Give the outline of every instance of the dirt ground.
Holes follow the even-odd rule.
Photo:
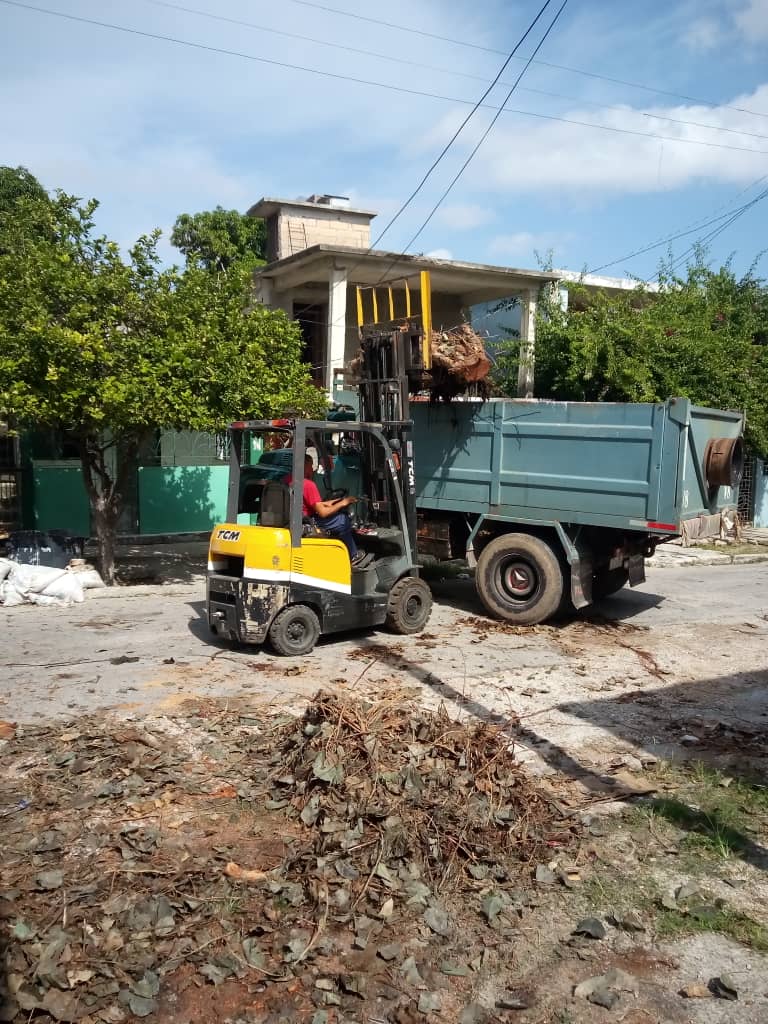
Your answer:
[[[435,581],[436,609],[427,633],[410,639],[373,632],[324,641],[311,658],[288,660],[212,642],[202,619],[199,589],[189,586],[99,598],[67,611],[20,608],[2,613],[6,641],[0,680],[0,718],[9,723],[0,744],[3,774],[0,825],[6,836],[0,875],[0,921],[8,950],[38,964],[67,918],[109,934],[133,908],[77,894],[81,858],[103,857],[114,887],[134,870],[135,898],[166,898],[173,913],[176,945],[161,949],[169,935],[155,934],[150,978],[140,974],[141,957],[117,956],[115,1000],[84,1016],[82,1002],[64,999],[6,1019],[124,1021],[155,1000],[146,1020],[168,1022],[307,1020],[315,1024],[504,1021],[551,1024],[768,1022],[768,806],[765,795],[768,748],[768,565],[742,565],[659,570],[644,585],[566,622],[525,630],[508,629],[483,617],[467,580]],[[406,906],[380,916],[389,894],[381,878],[366,889],[367,915],[381,924],[380,945],[399,944],[397,967],[354,946],[354,926],[341,920],[331,930],[337,947],[318,946],[292,981],[267,977],[284,966],[244,955],[241,943],[250,937],[272,957],[274,944],[266,940],[284,898],[222,877],[225,862],[271,870],[303,834],[284,807],[268,808],[253,783],[257,767],[248,750],[275,715],[300,714],[320,687],[351,703],[405,693],[422,709],[445,711],[468,728],[481,721],[503,731],[526,773],[553,801],[557,837],[549,852],[493,884],[478,878],[465,909],[449,902],[451,925],[446,936],[434,933]],[[293,924],[306,946],[323,920],[323,899],[307,890]],[[78,961],[60,980],[60,993],[81,995],[93,982]],[[506,903],[494,928],[477,905],[497,889]],[[107,822],[103,800],[87,801],[96,781],[123,802]],[[38,848],[41,833],[72,828],[72,841],[48,851]],[[61,868],[65,878],[52,903],[36,875]],[[375,978],[364,1001],[344,980],[357,972]],[[582,919],[596,918],[604,934],[599,938],[572,934]],[[120,829],[154,828],[145,851]],[[598,977],[597,1004],[576,987]],[[123,728],[136,734],[97,749]],[[229,940],[238,942],[235,961],[225,960]]]

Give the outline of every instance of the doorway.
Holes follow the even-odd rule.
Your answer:
[[[328,308],[327,303],[311,304],[293,302],[293,317],[299,323],[303,339],[302,360],[311,366],[311,376],[314,383],[321,387],[325,385],[326,374],[325,369]]]

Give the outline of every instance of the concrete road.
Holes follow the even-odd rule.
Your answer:
[[[470,580],[433,583],[437,603],[427,632],[419,637],[395,637],[382,632],[358,633],[322,642],[311,657],[282,660],[261,649],[235,649],[212,639],[205,624],[202,585],[121,589],[67,610],[24,606],[0,611],[5,641],[0,659],[0,718],[24,723],[107,708],[128,714],[168,714],[189,698],[286,704],[325,685],[370,693],[383,686],[418,688],[424,701],[499,722],[522,720],[522,744],[544,764],[558,755],[577,756],[581,764],[599,764],[622,750],[666,755],[685,742],[721,759],[737,751],[757,758],[768,723],[768,563],[651,570],[647,583],[633,591],[627,590],[565,623],[528,629],[511,629],[484,617]]]

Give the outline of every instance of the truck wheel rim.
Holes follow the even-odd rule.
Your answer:
[[[538,586],[538,576],[533,566],[523,560],[515,559],[501,565],[499,571],[501,590],[515,600],[526,600],[534,593]]]

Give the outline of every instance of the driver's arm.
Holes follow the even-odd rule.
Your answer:
[[[313,513],[321,518],[325,518],[335,514],[352,504],[357,503],[357,498],[352,496],[347,496],[342,498],[323,501],[321,500],[314,503],[313,508]]]

